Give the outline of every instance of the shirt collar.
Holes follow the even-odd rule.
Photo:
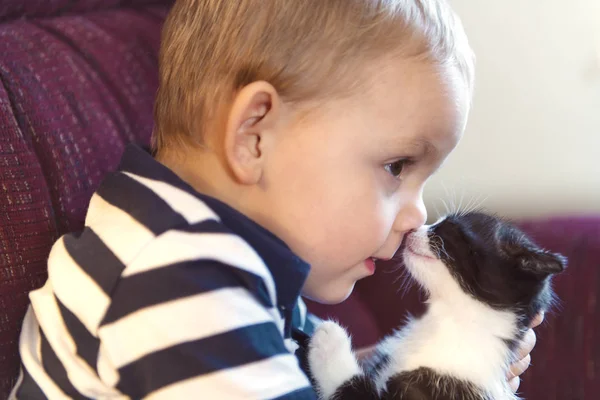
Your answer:
[[[296,255],[292,251],[284,242],[272,233],[248,217],[218,199],[199,193],[168,168],[156,160],[145,150],[131,143],[126,148],[118,170],[133,173],[151,179],[165,182],[197,197],[210,207],[220,218],[223,224],[243,239],[255,250],[265,263],[274,279],[275,283],[278,305],[289,309],[293,309],[300,295],[302,288],[310,270],[310,266]]]

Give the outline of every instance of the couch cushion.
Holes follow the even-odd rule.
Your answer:
[[[80,15],[6,21],[0,25],[0,398],[4,398],[17,372],[18,364],[17,340],[22,318],[28,302],[27,292],[42,285],[46,277],[46,260],[52,243],[60,234],[81,228],[90,197],[105,174],[116,167],[125,144],[129,142],[148,143],[152,128],[152,106],[157,84],[157,55],[161,23],[168,9],[164,6],[145,6],[137,9],[119,9],[91,12]],[[72,3],[68,1],[2,2],[4,8],[18,5]],[[79,1],[90,6],[98,1]]]
[[[129,7],[134,7],[146,5],[171,3],[173,1],[157,0],[4,0],[0,2],[0,21],[17,18],[28,17],[53,16],[68,14],[78,14],[88,11],[97,11],[126,6]]]

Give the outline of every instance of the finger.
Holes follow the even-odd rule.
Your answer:
[[[526,357],[532,351],[536,344],[536,337],[535,333],[533,329],[529,329],[524,336],[518,348],[516,358],[520,360]]]
[[[355,351],[356,358],[359,360],[363,360],[368,358],[372,355],[373,355],[376,349],[376,346],[370,346],[368,347],[359,349]]]
[[[542,313],[537,314],[533,321],[531,323],[530,327],[533,328],[534,328],[540,325],[544,320],[545,316],[544,312],[540,312]]]
[[[507,378],[509,381],[521,375],[527,370],[530,365],[531,361],[531,357],[532,356],[528,355],[523,359],[518,361],[512,364],[507,374]]]
[[[520,378],[518,377],[516,377],[509,381],[509,385],[513,393],[516,393],[520,385]]]

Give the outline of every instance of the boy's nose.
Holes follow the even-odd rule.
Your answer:
[[[412,201],[405,204],[400,210],[395,220],[394,229],[402,234],[417,229],[426,223],[427,217],[427,211],[421,195]]]

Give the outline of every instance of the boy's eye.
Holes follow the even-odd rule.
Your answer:
[[[401,174],[407,163],[407,160],[403,159],[404,160],[399,160],[385,165],[384,167],[389,174],[396,178],[398,178]]]

